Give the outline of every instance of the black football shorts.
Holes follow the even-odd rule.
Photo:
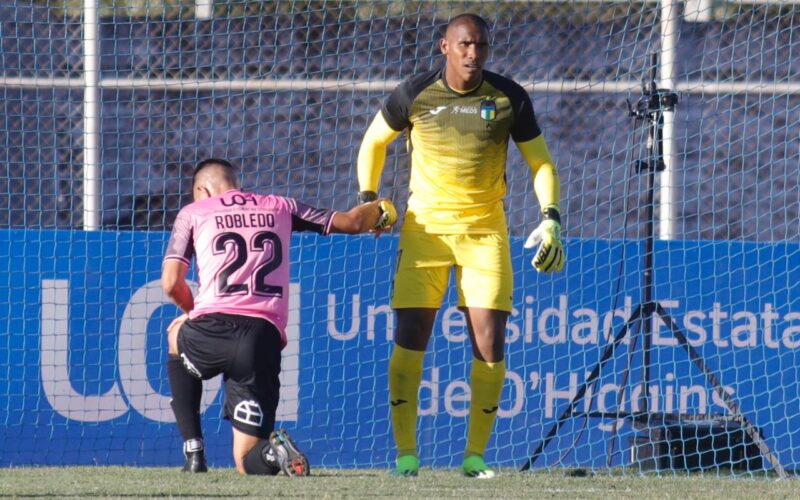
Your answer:
[[[267,438],[274,428],[280,385],[279,379],[282,343],[280,332],[275,325],[264,319],[238,315],[211,313],[186,321],[181,327],[178,337],[178,348],[184,367],[193,375],[204,380],[223,374],[225,383],[224,415],[235,428],[249,435]]]

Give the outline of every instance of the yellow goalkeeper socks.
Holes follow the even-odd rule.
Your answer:
[[[389,379],[390,407],[394,438],[398,451],[398,456],[411,455],[416,455],[416,428],[419,384],[421,380],[424,351],[414,351],[395,345],[389,363]]]
[[[497,412],[500,396],[504,381],[505,368],[504,361],[493,363],[484,362],[473,358],[470,377],[471,397],[466,451],[466,455],[478,455],[483,456],[493,425]]]

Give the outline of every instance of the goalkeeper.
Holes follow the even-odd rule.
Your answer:
[[[416,444],[417,395],[420,382],[424,355],[448,282],[450,270],[454,268],[460,309],[465,313],[473,354],[470,376],[471,396],[467,441],[462,464],[464,475],[486,479],[495,476],[484,460],[484,453],[494,423],[504,379],[504,337],[507,318],[512,308],[512,270],[503,199],[506,192],[505,171],[509,138],[513,139],[532,171],[534,189],[544,218],[525,243],[525,248],[538,247],[531,262],[538,272],[561,272],[565,257],[560,237],[559,181],[556,169],[535,117],[531,101],[525,90],[511,80],[483,69],[489,54],[489,31],[487,23],[475,14],[462,14],[451,19],[438,45],[445,59],[444,68],[410,77],[391,93],[367,129],[359,152],[357,166],[360,202],[375,201],[388,145],[406,130],[411,159],[408,207],[400,237],[392,301],[397,320],[395,344],[389,363],[390,412],[397,453],[395,475],[417,476],[420,464]]]
[[[307,460],[284,430],[273,431],[279,398],[281,351],[286,344],[285,328],[288,315],[290,246],[292,231],[311,231],[319,234],[381,232],[395,222],[397,215],[389,200],[380,200],[343,213],[311,207],[291,198],[248,193],[240,189],[235,168],[228,161],[212,158],[199,163],[195,170],[192,184],[193,202],[181,210],[176,218],[162,267],[162,286],[165,293],[185,312],[168,327],[169,355],[167,370],[173,397],[171,405],[184,441],[185,471],[200,472],[207,470],[199,416],[202,381],[223,373],[225,383],[224,411],[233,428],[233,456],[237,471],[243,474],[275,475],[282,470],[288,475],[306,475],[310,472]],[[194,256],[200,284],[198,294],[194,297],[184,278]]]

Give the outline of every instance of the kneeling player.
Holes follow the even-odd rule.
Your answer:
[[[235,168],[226,160],[208,159],[198,164],[194,173],[192,188],[194,202],[181,210],[176,219],[164,260],[162,272],[162,285],[165,292],[185,313],[168,327],[169,346],[168,375],[173,396],[172,407],[184,441],[185,471],[202,472],[206,470],[199,413],[203,381],[223,373],[225,382],[224,416],[233,426],[233,457],[239,473],[275,475],[282,470],[288,475],[308,475],[310,465],[283,428],[273,432],[279,395],[280,352],[286,344],[285,328],[288,315],[290,244],[292,231],[312,231],[324,235],[335,233],[355,234],[386,229],[396,222],[397,214],[390,201],[383,199],[342,212],[314,208],[286,197],[248,193],[240,190]],[[194,297],[185,280],[187,269],[194,255],[200,284],[198,295]]]

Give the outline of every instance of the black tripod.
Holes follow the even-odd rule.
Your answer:
[[[659,89],[656,82],[658,62],[657,53],[652,53],[650,62],[651,66],[650,82],[643,81],[642,96],[634,106],[628,103],[630,114],[636,120],[644,120],[648,126],[647,146],[648,161],[637,161],[637,171],[646,175],[647,200],[645,209],[646,231],[644,243],[644,263],[642,290],[642,301],[604,351],[600,359],[578,390],[568,406],[521,469],[525,471],[531,468],[564,422],[571,416],[579,416],[607,418],[632,418],[647,428],[656,414],[649,412],[647,390],[650,380],[650,355],[652,339],[652,321],[647,321],[657,314],[687,353],[690,359],[706,377],[708,382],[724,403],[734,421],[738,423],[781,478],[788,477],[777,457],[769,448],[758,431],[741,412],[735,400],[726,392],[713,372],[707,367],[699,353],[688,341],[676,322],[653,297],[654,255],[654,200],[656,172],[664,169],[663,152],[663,128],[665,111],[673,111],[677,103],[677,95],[667,89]],[[588,389],[599,377],[601,368],[614,354],[617,348],[629,331],[641,333],[643,364],[641,399],[638,412],[575,412],[576,406],[584,397]],[[635,343],[631,339],[631,350]]]

